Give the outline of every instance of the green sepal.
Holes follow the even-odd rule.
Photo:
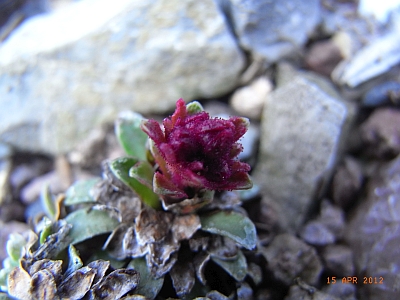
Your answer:
[[[137,159],[130,157],[125,157],[116,159],[110,162],[110,169],[115,176],[134,191],[135,191],[143,203],[144,203],[155,209],[160,209],[161,207],[159,196],[153,192],[152,188],[148,187],[147,185],[143,184],[136,179],[130,176],[130,169],[138,163]],[[141,170],[142,173],[146,173],[148,171]],[[144,161],[139,163],[145,165]],[[142,169],[146,169],[147,168],[142,166]]]
[[[192,101],[186,105],[186,109],[188,114],[191,115],[202,112],[204,110],[201,104],[197,101]]]
[[[200,216],[202,230],[216,234],[229,237],[245,248],[250,250],[255,248],[257,239],[255,226],[249,218],[242,214],[237,212],[231,211],[220,211],[218,212]]]
[[[133,157],[144,162],[147,158],[147,153],[146,144],[148,137],[140,128],[141,121],[145,119],[139,113],[129,112],[125,112],[119,116],[115,123],[115,133],[119,142],[121,146],[128,155]]]

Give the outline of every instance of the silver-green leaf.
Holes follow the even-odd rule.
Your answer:
[[[127,267],[129,269],[134,269],[140,273],[140,280],[139,284],[135,290],[135,293],[142,295],[146,297],[146,299],[154,299],[162,288],[164,280],[164,277],[159,278],[155,278],[151,273],[147,265],[145,258],[137,258],[132,260]]]
[[[73,226],[68,235],[71,240],[71,244],[76,244],[83,241],[91,238],[98,235],[113,231],[117,227],[119,223],[115,218],[111,217],[107,211],[80,209],[69,214],[65,219],[67,223]]]
[[[249,218],[244,215],[237,212],[229,211],[218,211],[220,212],[200,216],[202,230],[216,234],[229,237],[245,248],[250,250],[255,248],[257,239],[255,226]]]
[[[141,129],[140,126],[141,122],[144,118],[140,114],[132,112],[123,112],[119,117],[115,123],[115,132],[119,142],[122,147],[127,154],[141,161],[145,161],[147,158],[147,153],[146,144],[148,137]]]
[[[222,268],[235,279],[238,281],[242,281],[245,277],[247,274],[247,262],[245,257],[241,251],[238,251],[238,253],[235,259],[227,259],[225,260],[218,257],[211,255],[211,259]]]
[[[74,183],[66,192],[66,197],[64,201],[64,204],[68,206],[71,205],[82,203],[88,203],[97,202],[94,198],[91,193],[92,188],[102,179],[99,178],[94,178],[86,180],[81,180]]]

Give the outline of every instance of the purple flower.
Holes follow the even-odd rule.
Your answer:
[[[152,149],[153,155],[158,167],[154,177],[153,185],[156,192],[169,199],[173,203],[192,198],[199,192],[203,190],[223,190],[246,189],[253,187],[249,176],[250,166],[246,163],[240,162],[237,157],[242,150],[242,145],[237,141],[247,132],[248,120],[240,117],[232,117],[228,120],[217,118],[212,118],[204,111],[189,112],[182,98],[176,102],[176,109],[173,115],[169,118],[164,119],[162,128],[159,123],[154,120],[147,120],[143,122],[141,127],[154,143]]]

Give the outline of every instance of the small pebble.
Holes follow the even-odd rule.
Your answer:
[[[272,91],[273,87],[272,82],[268,78],[264,77],[260,77],[252,82],[250,85],[237,89],[233,95],[230,100],[230,105],[237,111],[239,115],[255,119],[260,119],[266,97]]]
[[[400,82],[393,81],[389,81],[381,84],[374,87],[366,93],[362,99],[362,105],[366,107],[375,107],[385,105],[395,105],[400,106]]]

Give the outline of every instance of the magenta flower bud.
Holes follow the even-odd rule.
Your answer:
[[[161,195],[163,199],[168,198],[170,203],[175,203],[195,197],[200,191],[209,190],[215,190],[219,191],[252,188],[252,183],[248,174],[250,167],[247,163],[240,162],[237,157],[244,147],[237,141],[246,133],[249,122],[246,118],[232,117],[228,120],[217,118],[212,118],[204,111],[189,112],[182,98],[176,102],[176,109],[173,115],[169,118],[164,119],[162,128],[156,120],[147,120],[143,122],[141,127],[154,143],[152,150],[154,158],[158,168],[154,176],[153,184],[155,192]]]

